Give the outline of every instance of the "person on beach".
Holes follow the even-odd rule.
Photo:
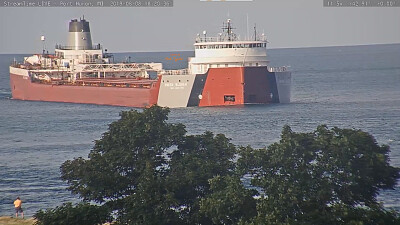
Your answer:
[[[18,218],[18,213],[21,213],[22,220],[24,218],[24,214],[22,208],[22,202],[18,196],[17,198],[14,202],[15,210],[16,218]]]

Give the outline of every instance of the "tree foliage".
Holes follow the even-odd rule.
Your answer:
[[[140,112],[134,111],[122,112],[119,120],[110,124],[108,131],[104,133],[101,139],[97,140],[87,159],[81,158],[66,161],[61,167],[62,179],[69,183],[69,190],[78,195],[85,201],[93,201],[113,215],[116,224],[288,224],[399,224],[400,220],[398,213],[386,211],[376,200],[379,190],[394,188],[399,177],[399,169],[389,165],[389,146],[379,146],[374,138],[369,134],[360,130],[319,127],[311,133],[295,133],[287,125],[283,129],[280,141],[262,149],[254,149],[250,147],[236,147],[222,134],[215,135],[209,131],[199,135],[187,135],[184,124],[167,123],[169,109],[153,106]],[[57,213],[66,216],[59,210],[38,212],[39,219],[53,216]],[[76,209],[67,206],[66,211]]]
[[[157,107],[146,108],[143,113],[132,110],[121,113],[121,119],[110,124],[108,131],[104,133],[101,139],[96,141],[93,149],[89,154],[89,159],[78,158],[71,161],[66,161],[61,167],[62,179],[67,181],[72,192],[78,194],[86,201],[94,201],[98,203],[103,203],[118,214],[118,221],[122,223],[153,224],[158,217],[160,221],[175,220],[170,218],[171,212],[169,199],[163,184],[168,169],[167,162],[167,150],[181,142],[186,132],[183,124],[170,124],[166,122],[169,110]]]
[[[246,222],[256,215],[256,201],[253,196],[256,194],[256,190],[247,189],[244,187],[238,176],[217,176],[209,180],[211,192],[211,194],[202,199],[200,203],[200,212],[203,213],[206,217],[210,218],[213,224],[237,224],[240,222]]]
[[[168,109],[163,109],[159,107],[152,107],[141,113],[133,110],[121,113],[121,119],[110,124],[108,131],[104,133],[101,139],[96,141],[93,150],[90,152],[88,160],[81,158],[66,161],[61,167],[62,179],[67,180],[70,185],[69,189],[74,193],[78,194],[85,200],[91,200],[99,202],[119,200],[124,196],[128,196],[134,193],[140,179],[143,175],[148,165],[154,168],[159,168],[158,172],[163,173],[165,161],[165,150],[175,144],[177,144],[186,132],[182,124],[170,124],[166,123],[168,113]]]
[[[222,134],[213,135],[210,131],[200,135],[186,135],[185,125],[167,123],[169,110],[155,106],[141,112],[131,111],[121,113],[121,119],[111,124],[108,131],[95,144],[87,159],[79,158],[67,161],[61,166],[62,178],[67,181],[72,192],[81,196],[84,201],[93,201],[106,206],[117,215],[117,222],[121,224],[211,224],[212,219],[200,211],[201,200],[211,193],[210,180],[215,177],[233,175],[235,166],[233,160],[236,153],[236,147]],[[246,197],[251,199],[251,194]]]
[[[258,211],[266,213],[259,214],[255,220],[257,224],[348,224],[348,213],[354,214],[361,211],[367,212],[371,215],[379,210],[376,198],[380,189],[393,189],[399,176],[399,169],[390,166],[388,156],[389,150],[388,146],[379,146],[371,135],[360,130],[333,128],[329,130],[326,126],[320,126],[312,133],[295,133],[287,125],[283,129],[280,142],[273,144],[266,149],[260,149],[254,150],[246,148],[241,149],[239,162],[242,172],[252,175],[252,185],[261,189],[262,196],[258,204]]]
[[[207,132],[202,135],[186,136],[185,140],[178,146],[178,149],[170,154],[171,160],[169,165],[170,169],[167,178],[167,187],[169,192],[172,193],[176,203],[173,206],[186,224],[211,223],[209,219],[203,217],[199,214],[200,200],[210,193],[210,185],[209,180],[216,176],[225,176],[233,173],[233,160],[235,153],[235,148],[224,135],[219,134],[215,136],[210,132]]]
[[[111,217],[108,210],[104,207],[91,205],[87,203],[80,203],[74,206],[70,203],[66,203],[53,209],[47,209],[46,211],[40,210],[35,213],[34,217],[37,221],[34,225],[97,225],[102,224],[108,221],[111,221]]]

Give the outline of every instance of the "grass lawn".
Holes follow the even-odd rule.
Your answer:
[[[15,218],[3,216],[4,217],[0,217],[0,224],[3,225],[33,225],[35,222],[36,221],[32,218],[23,219],[19,218]]]

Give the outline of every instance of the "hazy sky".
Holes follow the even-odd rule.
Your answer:
[[[207,30],[208,36],[216,36],[220,31],[222,24],[229,16],[237,29],[236,31],[242,38],[246,36],[246,14],[249,19],[250,31],[256,22],[259,32],[264,31],[270,43],[268,48],[283,48],[325,46],[400,43],[400,7],[386,8],[331,8],[323,7],[323,0],[255,0],[251,2],[200,2],[200,0],[174,0],[174,7],[164,8],[17,8],[8,8],[0,7],[0,53],[34,53],[41,52],[42,46],[40,35],[45,34],[47,49],[52,52],[56,43],[65,44],[67,35],[68,23],[72,18],[78,18],[83,15],[90,22],[93,42],[102,44],[111,52],[126,52],[192,50],[194,39],[198,33]]]

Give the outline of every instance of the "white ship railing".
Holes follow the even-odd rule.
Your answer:
[[[220,37],[197,37],[195,41],[196,43],[205,42],[219,42],[224,41],[224,38]]]
[[[164,70],[160,73],[163,75],[188,75],[189,73],[188,69],[182,69],[180,70]]]
[[[135,63],[127,64],[120,63],[116,64],[91,64],[85,65],[82,71],[80,72],[97,71],[144,71],[142,70],[149,71],[158,71],[158,69],[154,66],[150,64],[145,64]]]
[[[102,45],[98,44],[90,46],[91,47],[83,46],[66,46],[58,44],[56,44],[55,49],[64,50],[100,50],[102,49]]]
[[[265,36],[259,37],[256,38],[256,40],[252,39],[253,40],[240,40],[240,39],[236,37],[232,37],[230,38],[225,36],[221,36],[219,37],[198,37],[195,39],[195,43],[212,42],[226,42],[241,41],[246,42],[259,41],[263,41],[263,42],[267,41],[266,37]]]

